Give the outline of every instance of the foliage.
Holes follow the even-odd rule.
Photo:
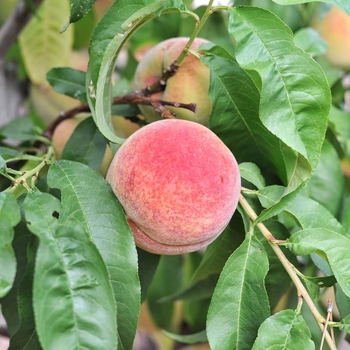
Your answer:
[[[350,128],[348,72],[332,66],[323,58],[328,45],[309,24],[318,10],[326,11],[330,4],[337,5],[350,16],[349,0],[306,1],[300,0],[257,1],[241,0],[232,5],[218,5],[208,0],[206,6],[196,6],[195,1],[175,0],[109,0],[103,17],[100,9],[106,2],[93,0],[45,0],[21,34],[6,58],[23,66],[29,90],[39,88],[42,94],[38,104],[33,93],[26,98],[28,115],[0,127],[0,305],[11,335],[10,349],[132,349],[137,330],[142,328],[141,302],[148,305],[148,327],[163,329],[161,347],[169,350],[177,343],[209,343],[211,349],[295,349],[336,348],[340,332],[350,333],[350,213]],[[146,47],[168,38],[202,36],[212,41],[213,45],[203,45],[197,54],[210,71],[209,95],[213,106],[209,128],[218,135],[234,154],[240,166],[242,185],[240,204],[227,228],[206,250],[177,256],[155,256],[136,247],[122,208],[105,179],[98,173],[107,144],[115,153],[127,136],[115,129],[112,120],[117,117],[143,126],[133,89],[132,81],[139,54]],[[60,122],[81,112],[91,115],[75,131],[66,146],[61,160],[56,160],[51,140],[54,129]],[[40,117],[52,95],[51,106],[56,114],[50,120]],[[82,55],[75,64],[70,57],[78,50],[88,56],[88,66],[84,66]],[[335,288],[337,292],[331,301],[324,296]],[[339,313],[331,311],[338,305]]]

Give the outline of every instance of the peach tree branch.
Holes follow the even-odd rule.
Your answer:
[[[326,320],[319,312],[306,289],[296,273],[296,268],[292,265],[284,254],[280,247],[277,245],[281,241],[276,240],[272,234],[262,222],[256,224],[257,227],[266,239],[284,267],[291,279],[297,289],[299,297],[303,298],[307,304],[317,323],[322,331],[324,331]],[[243,209],[253,223],[257,219],[257,215],[244,197],[241,194],[239,201]],[[328,331],[325,331],[325,338],[331,350],[336,350],[336,347]]]
[[[135,92],[127,95],[121,96],[117,96],[113,98],[113,105],[122,104],[131,104],[148,105],[153,107],[163,118],[169,119],[177,117],[165,106],[172,106],[178,108],[182,108],[187,109],[195,113],[197,112],[196,104],[192,103],[185,103],[169,101],[162,100],[153,98],[149,96],[145,96],[139,92]],[[85,103],[80,105],[66,111],[62,111],[59,115],[46,129],[42,135],[50,140],[55,129],[63,120],[68,119],[73,117],[79,113],[90,112],[89,104]]]

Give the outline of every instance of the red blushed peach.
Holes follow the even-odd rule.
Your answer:
[[[188,103],[195,103],[197,106],[197,113],[182,108],[168,107],[172,112],[176,114],[177,118],[195,121],[204,125],[208,125],[208,121],[212,110],[212,105],[208,95],[210,73],[209,68],[202,63],[200,59],[193,54],[189,53],[183,61],[175,75],[168,79],[164,91],[151,95],[155,98],[173,102]],[[161,77],[164,70],[168,68],[178,57],[190,38],[182,37],[178,37],[163,41],[155,46],[147,52],[140,62],[136,70],[134,80],[134,86],[136,90],[141,90],[151,85]],[[148,122],[159,120],[160,117],[151,106],[139,106],[142,113]],[[195,49],[204,43],[209,43],[206,39],[200,38],[196,38],[190,48]]]
[[[173,119],[153,122],[137,131],[128,138],[116,153],[107,174],[106,178],[123,207],[137,245],[143,249],[156,254],[180,254],[197,250],[208,245],[222,232],[229,222],[236,208],[240,192],[240,175],[237,163],[233,155],[221,140],[209,129],[197,123],[183,120]]]
[[[314,29],[318,30],[323,39],[327,41],[328,47],[325,56],[332,65],[346,69],[350,67],[350,16],[345,13],[336,6],[332,6],[332,8],[323,16],[319,13],[316,14],[311,24]]]

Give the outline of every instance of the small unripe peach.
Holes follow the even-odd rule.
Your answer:
[[[323,17],[321,13],[316,13],[316,14],[312,21],[311,26],[318,31],[324,40],[328,43],[328,47],[325,56],[332,65],[345,69],[350,68],[350,16],[337,7],[333,6]]]
[[[229,222],[236,208],[240,192],[240,175],[237,163],[233,155],[223,142],[209,129],[195,122],[175,119],[155,121],[138,130],[125,141],[116,153],[107,174],[106,178],[123,207],[137,245],[143,249],[156,254],[180,254],[197,250],[208,245],[222,232]]]
[[[151,96],[155,98],[173,102],[186,103],[195,103],[197,106],[197,114],[191,111],[183,108],[169,107],[172,112],[176,114],[177,118],[195,121],[204,125],[208,125],[208,121],[212,110],[212,105],[208,94],[210,73],[209,68],[202,63],[200,59],[193,54],[189,53],[183,61],[175,74],[167,80],[165,90]],[[156,45],[146,53],[140,62],[136,70],[134,80],[134,86],[136,90],[141,90],[151,85],[161,77],[164,70],[168,68],[178,57],[190,38],[180,37],[166,40]],[[159,115],[153,107],[139,105],[140,109],[146,120],[150,122],[161,119]],[[191,46],[192,49],[198,48],[202,43],[209,43],[206,39],[200,38],[196,38]]]

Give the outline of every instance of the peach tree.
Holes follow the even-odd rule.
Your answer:
[[[334,44],[330,35],[323,39],[319,25],[336,5],[341,13],[326,32],[336,39],[339,31],[350,30],[350,4],[348,0],[248,0],[228,1],[152,0],[85,1],[81,0],[20,0],[17,5],[5,0],[1,3],[15,8],[6,18],[0,18],[0,83],[9,64],[15,63],[17,77],[25,87],[23,113],[0,127],[0,305],[11,349],[132,349],[138,336],[144,331],[163,349],[171,349],[188,344],[205,344],[211,349],[335,349],[350,331],[350,162],[350,114],[349,51],[343,56],[341,67],[327,59]],[[134,131],[156,122],[147,120],[147,110],[151,110],[153,119],[174,119],[178,110],[185,110],[194,120],[203,100],[210,119],[201,122],[222,141],[238,161],[241,185],[237,209],[220,235],[204,249],[173,255],[153,254],[137,246],[122,206],[100,169],[107,148],[114,154]],[[158,78],[143,85],[133,80],[138,64],[152,47],[170,38],[185,38],[182,48],[167,60],[155,54],[145,66],[154,65],[158,58]],[[85,118],[75,126],[58,159],[52,136],[64,122],[83,113]],[[202,181],[202,173],[190,165],[192,150],[188,148],[188,161],[183,164],[193,172],[192,184]],[[147,193],[162,191],[158,177],[147,179]],[[182,70],[188,57],[196,61],[190,69]],[[185,225],[190,209],[180,214],[173,208]],[[218,210],[208,205],[211,216],[215,218]],[[171,87],[175,94],[160,94]],[[173,147],[186,142],[179,137]],[[8,101],[0,96],[4,110]],[[5,95],[4,84],[0,86],[0,95]],[[200,37],[201,45],[191,46]],[[198,215],[198,228],[204,223]],[[139,162],[147,166],[148,157]],[[174,205],[185,199],[176,197]]]

